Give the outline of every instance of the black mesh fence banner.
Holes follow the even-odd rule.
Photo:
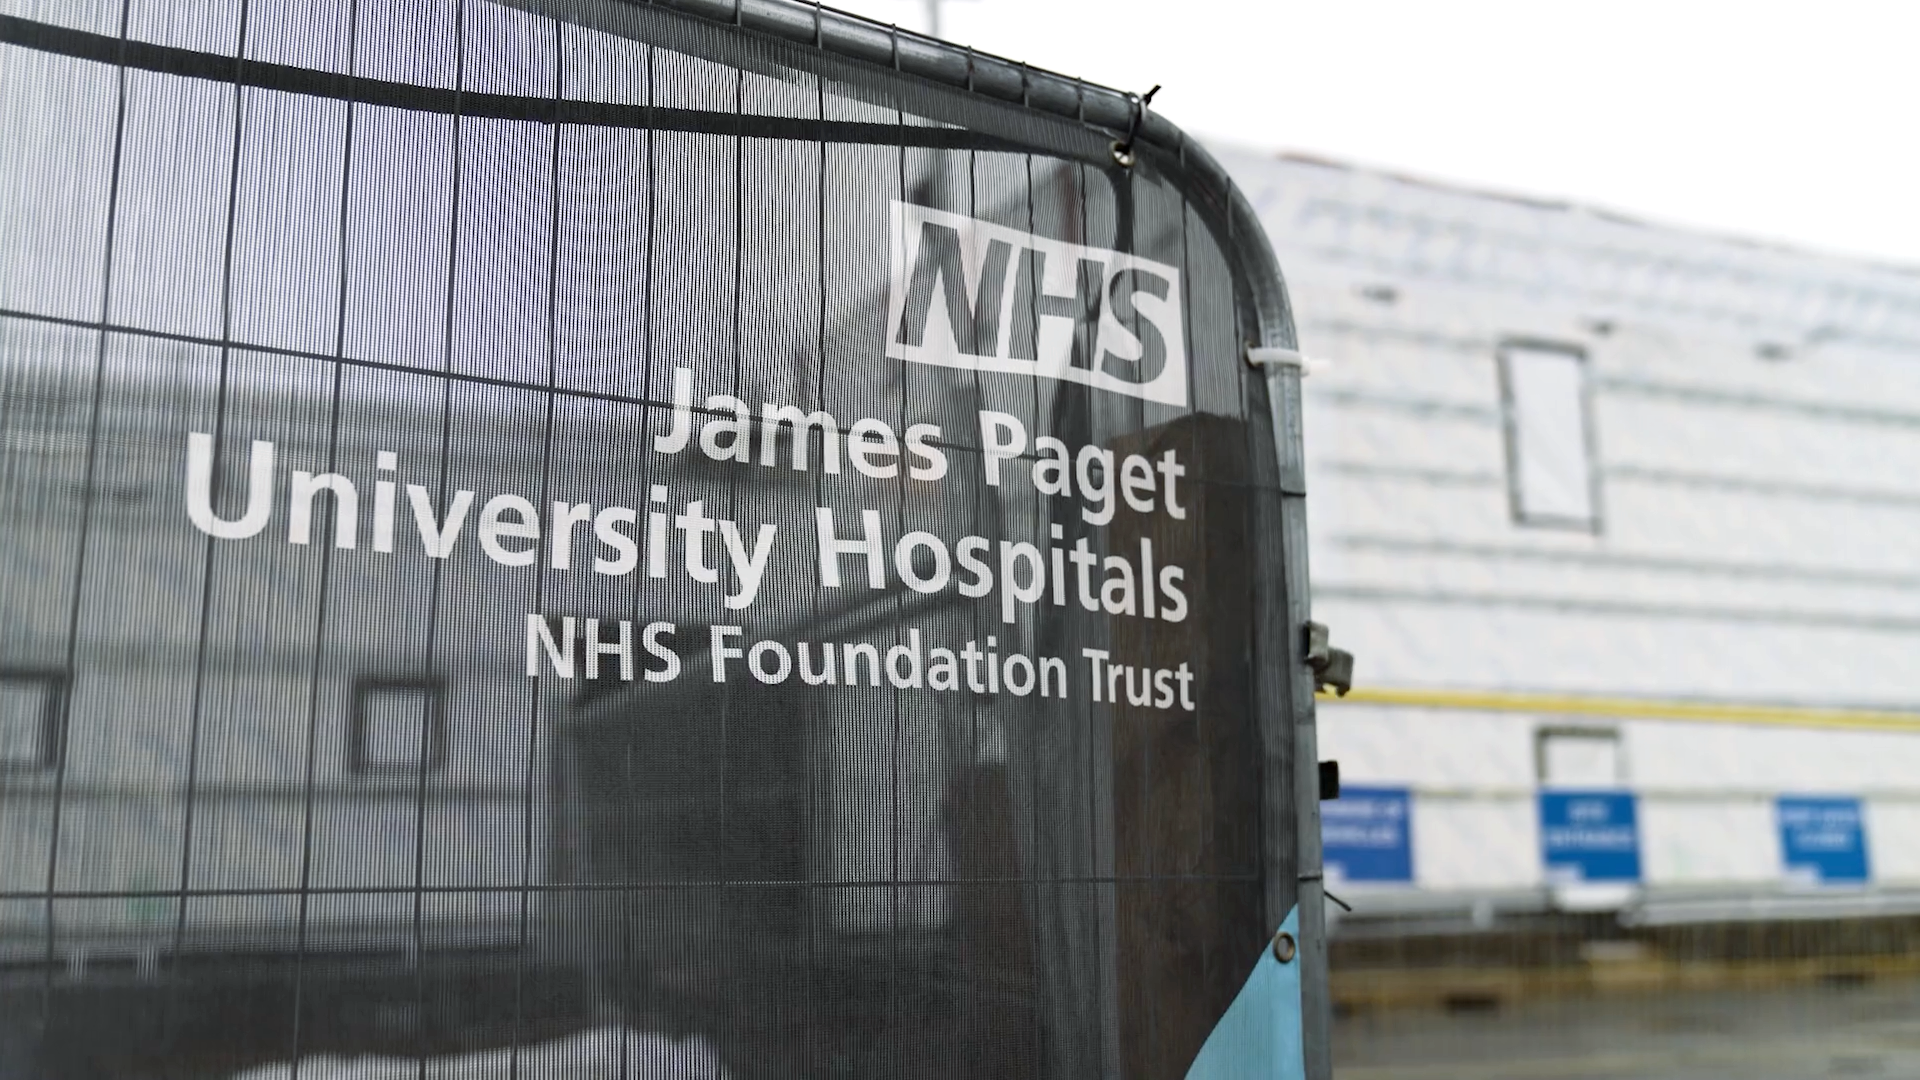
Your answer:
[[[0,1074],[9,1077],[1180,1077],[1296,907],[1305,976],[1306,1059],[1315,1057],[1318,958],[1317,812],[1294,776],[1312,776],[1296,377],[1249,367],[1249,345],[1291,345],[1292,325],[1267,243],[1211,159],[1133,99],[805,6],[262,0],[5,0],[0,35]]]

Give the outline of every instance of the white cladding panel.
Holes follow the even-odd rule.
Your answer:
[[[1417,791],[1520,789],[1533,785],[1535,774],[1532,744],[1533,718],[1520,715],[1356,705],[1322,709],[1318,746],[1322,757],[1340,761],[1344,781],[1363,783],[1376,780],[1413,786]]]
[[[1772,801],[1762,798],[1703,801],[1644,798],[1639,809],[1644,873],[1649,885],[1765,885],[1781,880],[1781,864]]]
[[[1539,820],[1530,801],[1522,799],[1416,798],[1411,840],[1416,884],[1437,891],[1496,891],[1537,887],[1544,881],[1539,856]]]
[[[1920,799],[1874,801],[1868,806],[1867,837],[1871,869],[1878,880],[1920,882]]]

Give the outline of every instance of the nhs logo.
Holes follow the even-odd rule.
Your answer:
[[[1064,380],[1176,407],[1186,407],[1189,396],[1178,269],[1115,251],[1056,241],[959,215],[896,201],[891,204],[891,264],[887,356],[907,362]]]

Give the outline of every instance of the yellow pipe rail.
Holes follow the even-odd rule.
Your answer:
[[[1920,711],[1910,712],[1728,702],[1689,701],[1547,693],[1395,687],[1357,687],[1341,698],[1324,691],[1316,695],[1322,704],[1351,704],[1489,712],[1518,712],[1628,719],[1651,719],[1841,730],[1866,730],[1920,733]]]

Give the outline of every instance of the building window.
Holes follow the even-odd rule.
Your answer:
[[[1626,763],[1618,730],[1612,727],[1592,726],[1547,726],[1536,730],[1536,767],[1541,786],[1553,788],[1604,789],[1623,787],[1627,784]]]
[[[0,772],[36,772],[58,769],[64,746],[63,720],[68,680],[65,672],[56,669],[0,668]]]
[[[1513,519],[1520,524],[1600,532],[1601,519],[1597,472],[1594,467],[1594,439],[1588,398],[1586,357],[1581,350],[1570,346],[1513,342],[1499,351],[1499,371],[1504,413],[1510,506]]]
[[[347,761],[349,773],[367,775],[417,775],[423,764],[428,771],[442,769],[446,760],[446,725],[445,684],[443,679],[399,676],[364,676],[354,681]]]

